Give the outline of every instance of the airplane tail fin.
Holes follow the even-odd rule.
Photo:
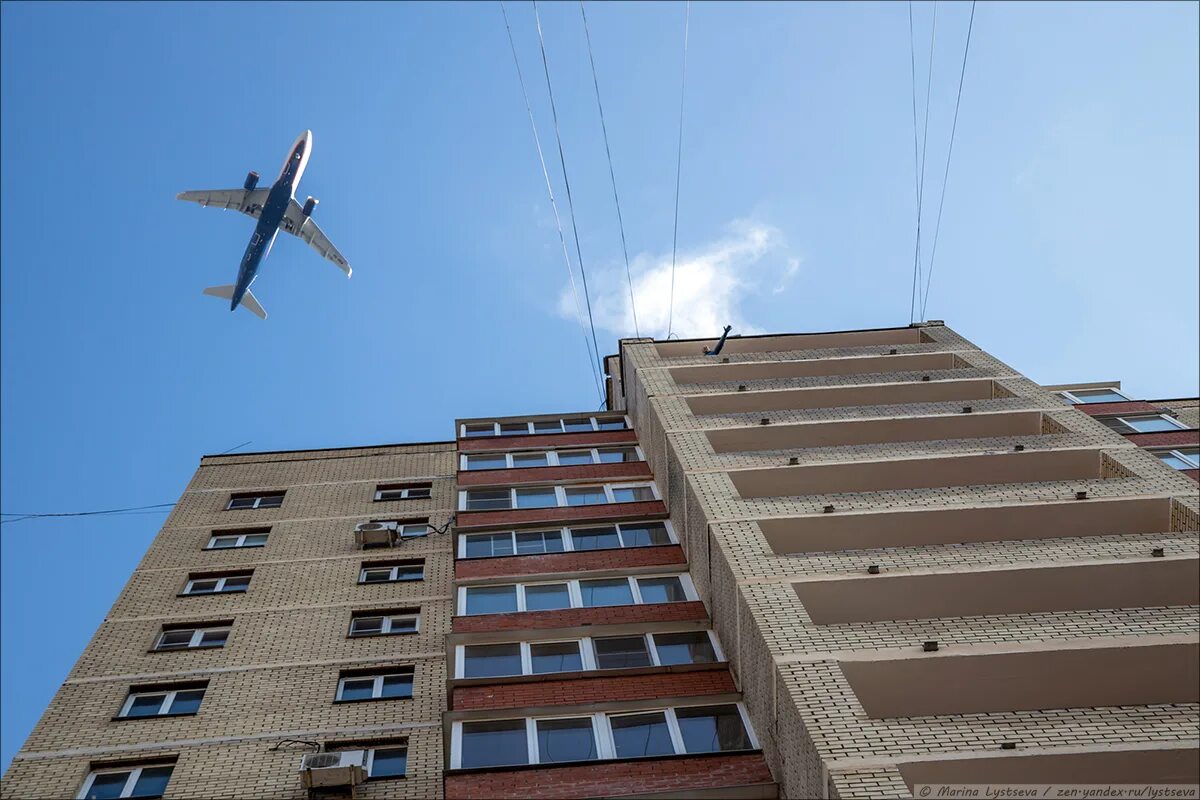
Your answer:
[[[244,293],[241,300],[240,305],[246,308],[260,318],[265,320],[268,317],[266,312],[248,288]],[[222,285],[207,288],[203,290],[203,294],[228,300],[232,299],[235,289],[235,285]]]

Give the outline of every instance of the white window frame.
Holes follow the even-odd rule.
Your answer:
[[[158,690],[129,693],[117,716],[124,719],[138,719],[171,716],[180,716],[197,712],[186,712],[186,714],[171,714],[168,710],[180,692],[201,692],[201,703],[207,691],[207,686],[191,686],[170,690]],[[156,695],[162,695],[164,699],[160,704],[159,711],[154,714],[135,717],[129,717],[129,712],[137,698],[147,697]]]
[[[238,573],[229,575],[191,578],[186,583],[182,594],[190,596],[200,596],[227,593],[244,593],[248,591],[252,577],[252,573]],[[216,586],[210,591],[193,591],[194,583],[212,581],[216,580]],[[225,589],[228,580],[246,578],[247,582],[243,588]]]
[[[362,565],[360,569],[358,584],[363,585],[369,585],[396,582],[410,582],[423,581],[425,577],[425,563],[423,559],[415,559],[407,563],[388,565],[384,564],[378,565]],[[390,571],[388,580],[382,581],[366,581],[366,572],[371,571],[381,571],[386,569]],[[407,578],[402,581],[398,578],[400,569],[420,567],[421,576],[417,578]]]
[[[144,770],[168,767],[175,768],[175,763],[161,763],[135,767],[125,767],[103,768],[90,771],[76,797],[77,800],[83,800],[89,792],[97,775],[129,772],[129,776],[118,798],[130,798],[133,791]],[[170,779],[168,777],[168,787]]]
[[[395,613],[391,614],[375,613],[368,613],[352,615],[351,622],[348,634],[350,638],[367,638],[376,636],[416,634],[420,632],[420,612],[413,613]],[[380,632],[362,633],[354,633],[355,621],[362,619],[374,619],[381,618],[382,622]],[[412,619],[414,623],[413,630],[392,631],[392,619]]]
[[[1098,387],[1081,388],[1074,390],[1062,390],[1058,393],[1073,404],[1089,404],[1088,400],[1074,393],[1075,392],[1107,391],[1115,394],[1122,398],[1122,400],[1101,401],[1104,402],[1113,402],[1132,401],[1132,399],[1126,396],[1117,387],[1096,386]]]
[[[260,544],[254,544],[248,545],[244,543],[248,536],[262,536],[265,538],[269,537],[269,531],[259,530],[239,534],[232,532],[213,532],[207,545],[204,550],[227,550],[245,548],[257,548],[266,546],[266,541]],[[231,537],[236,542],[230,547],[216,547],[215,542],[219,539],[230,539]]]
[[[460,470],[465,471],[485,471],[489,469],[527,469],[539,467],[518,466],[515,462],[515,456],[545,455],[548,463],[542,467],[578,466],[561,464],[558,456],[559,452],[590,452],[593,465],[608,463],[633,463],[646,461],[640,445],[631,444],[616,444],[592,447],[566,447],[559,450],[528,450],[508,451],[503,453],[489,452],[460,454]],[[637,457],[632,462],[604,462],[600,460],[599,450],[633,449]],[[491,467],[474,470],[470,467],[470,459],[477,456],[494,457],[504,457],[505,467]]]
[[[375,674],[349,675],[339,677],[335,699],[340,702],[364,702],[373,700],[411,699],[415,691],[415,670],[410,668],[405,671],[392,672]],[[382,693],[384,679],[390,677],[408,677],[410,681],[410,695],[406,697],[383,697]],[[346,681],[361,681],[369,678],[374,680],[371,697],[348,700],[343,699],[344,686]],[[392,748],[380,748],[384,749],[394,749]]]
[[[404,750],[406,759],[406,767],[403,775],[390,776],[384,776],[374,779],[381,780],[395,778],[407,777],[407,760],[409,747],[406,741],[404,744],[400,744],[381,746],[373,748],[368,748],[365,750],[364,767],[368,779],[372,779],[372,774],[374,764],[376,750]]]
[[[539,533],[560,532],[564,550],[560,552],[592,552],[598,550],[639,549],[650,547],[677,545],[679,541],[669,518],[659,520],[628,520],[620,522],[604,522],[586,523],[581,525],[550,528],[541,527],[524,530],[519,529],[476,533],[460,533],[458,539],[458,559],[467,559],[467,544],[471,536],[487,536],[508,535],[513,551],[510,555],[484,556],[474,556],[468,557],[474,559],[505,557],[517,557],[527,555],[556,555],[559,551],[536,553],[518,553],[516,547],[516,535],[526,533]],[[582,529],[612,525],[618,529],[618,547],[578,550],[574,545],[574,528]],[[628,545],[624,543],[623,526],[636,527],[649,524],[663,524],[667,533],[669,541],[666,545]]]
[[[429,486],[406,486],[399,488],[387,488],[389,484],[383,484],[377,485],[374,495],[374,501],[379,502],[391,502],[405,500],[425,500],[432,499],[432,493],[433,489],[431,481]],[[401,496],[395,497],[383,497],[384,494],[394,493],[399,492]],[[419,496],[412,496],[410,492],[421,492],[426,494]]]
[[[683,602],[697,601],[698,596],[688,573],[661,573],[631,576],[617,576],[577,579],[567,579],[513,583],[485,584],[476,584],[458,587],[457,606],[457,616],[466,616],[466,603],[469,590],[475,588],[498,588],[512,586],[516,587],[517,603],[517,613],[527,611],[525,589],[530,586],[559,585],[566,583],[570,605],[566,608],[613,608],[621,606],[586,606],[582,605],[581,581],[606,580],[624,580],[628,583],[633,601],[632,605],[644,605],[638,584],[639,580],[666,578],[678,578],[685,595]],[[492,613],[516,613],[514,612],[488,612]],[[484,616],[479,613],[469,616]]]
[[[525,764],[504,765],[514,767],[547,763],[585,763],[589,762],[541,762],[537,742],[537,722],[564,719],[590,719],[597,752],[596,761],[618,759],[609,719],[615,717],[660,713],[664,715],[676,756],[690,754],[686,751],[676,715],[676,710],[729,706],[735,707],[740,717],[752,750],[760,750],[761,746],[742,702],[694,702],[669,706],[606,712],[563,714],[528,717],[503,717],[494,719],[458,720],[452,723],[450,769],[462,769],[463,724],[475,722],[524,722],[526,735],[527,757]],[[699,754],[746,751],[705,751]]]
[[[458,511],[484,511],[529,510],[534,507],[520,509],[517,505],[517,490],[542,490],[553,489],[555,493],[556,505],[541,508],[551,508],[580,507],[619,504],[624,504],[615,499],[615,490],[649,487],[653,496],[653,500],[661,500],[657,485],[652,481],[634,481],[628,482],[539,485],[508,487],[475,487],[459,490]],[[507,507],[487,509],[468,509],[468,494],[475,490],[493,492],[506,490],[509,494],[509,503]],[[607,502],[582,505],[568,505],[566,492],[567,488],[576,489],[589,489],[602,488]]]
[[[224,647],[227,642],[232,626],[219,625],[219,626],[188,628],[176,628],[165,630],[160,630],[153,649],[157,651],[168,652],[180,650],[219,648]],[[176,647],[161,647],[163,639],[168,633],[180,633],[184,631],[191,631],[191,639],[187,645]],[[205,633],[213,633],[222,631],[226,633],[226,641],[219,645],[201,645]]]
[[[257,495],[252,495],[237,493],[230,496],[225,510],[255,510],[263,507],[262,504],[265,499],[279,497],[279,504],[266,506],[266,508],[277,508],[281,507],[286,494],[286,491],[272,491]],[[244,500],[253,498],[253,504],[249,506],[242,506],[234,507],[233,503],[238,500]]]
[[[1141,431],[1134,427],[1128,420],[1132,419],[1157,418],[1168,421],[1178,429],[1183,430],[1189,430],[1188,426],[1174,418],[1168,415],[1160,413],[1146,413],[1142,414],[1134,414],[1112,417],[1125,425],[1129,429],[1128,433],[1135,434],[1170,432],[1168,431]]]
[[[1171,448],[1155,448],[1150,451],[1162,461],[1162,456],[1172,456],[1179,459],[1183,462],[1192,465],[1184,469],[1200,469],[1200,455],[1186,454],[1181,449]],[[1193,446],[1186,446],[1182,449],[1197,449]],[[1165,461],[1162,462],[1166,465]]]
[[[656,636],[686,633],[705,633],[714,651],[715,663],[725,662],[726,658],[714,631],[707,629],[701,630],[687,629],[674,631],[660,631],[649,633],[614,634],[609,636],[583,637],[579,638],[512,641],[504,642],[482,642],[456,645],[455,660],[455,680],[466,680],[466,659],[467,649],[474,646],[491,646],[516,645],[520,646],[521,672],[514,675],[469,678],[481,681],[509,677],[534,675],[532,667],[532,647],[541,644],[561,644],[571,642],[577,643],[580,648],[582,671],[609,671],[609,667],[601,670],[597,662],[594,643],[595,639],[650,637],[647,646],[652,667],[662,667]],[[553,675],[561,673],[535,673],[539,675]]]
[[[499,437],[503,436],[528,435],[562,434],[567,433],[564,424],[566,420],[579,421],[586,419],[590,421],[592,432],[606,430],[600,427],[600,421],[608,422],[623,420],[625,426],[624,430],[634,430],[631,420],[627,415],[616,417],[608,416],[586,415],[573,416],[567,415],[556,420],[552,419],[546,419],[523,422],[527,427],[527,434],[513,433],[500,434],[501,421],[481,421],[460,424],[460,438],[488,438],[483,434],[467,435],[467,427],[479,427],[491,424],[493,428],[492,436]],[[559,430],[555,431],[535,431],[535,424],[545,424],[558,422]],[[521,420],[507,420],[502,423],[507,426],[522,424]],[[582,433],[586,431],[573,431],[570,433]]]

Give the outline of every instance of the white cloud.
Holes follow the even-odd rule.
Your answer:
[[[778,229],[755,221],[740,220],[731,222],[729,235],[693,250],[681,251],[676,259],[673,315],[671,311],[671,254],[638,254],[631,262],[633,293],[636,300],[637,324],[642,336],[665,337],[670,315],[673,334],[683,338],[718,336],[726,323],[733,325],[733,333],[749,334],[762,332],[745,318],[742,305],[747,296],[760,291],[761,285],[772,286],[771,294],[781,293],[800,268],[799,258],[780,258],[785,247]],[[589,286],[595,325],[619,336],[634,336],[634,318],[630,305],[630,287],[622,264],[599,270],[589,269]],[[569,318],[576,318],[576,301],[569,285],[560,294],[558,312]],[[582,283],[576,277],[580,305],[584,303]]]

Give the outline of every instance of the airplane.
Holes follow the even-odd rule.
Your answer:
[[[303,206],[293,197],[312,151],[312,131],[306,130],[295,141],[277,179],[270,189],[256,189],[259,178],[258,172],[249,172],[242,189],[187,191],[177,195],[177,199],[225,209],[234,209],[259,220],[241,261],[235,284],[209,287],[202,293],[231,301],[231,312],[241,305],[262,319],[266,320],[267,314],[250,290],[262,260],[268,255],[280,229],[297,236],[351,277],[352,270],[346,259],[329,240],[310,217],[319,201],[309,195]]]

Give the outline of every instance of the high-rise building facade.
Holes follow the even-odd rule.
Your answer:
[[[607,361],[609,400],[606,411],[456,420],[453,442],[206,457],[152,547],[3,780],[3,797],[561,798],[572,797],[905,797],[927,783],[1197,783],[1200,590],[1197,484],[1186,468],[1197,428],[1195,401],[1131,402],[1115,383],[1041,388],[939,323],[902,328],[693,341],[629,339]]]

